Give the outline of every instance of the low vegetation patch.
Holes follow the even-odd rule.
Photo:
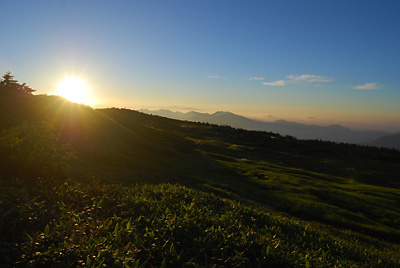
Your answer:
[[[39,182],[30,188],[20,181],[3,183],[0,202],[0,210],[2,217],[0,221],[2,262],[10,266],[55,267],[87,266],[94,267],[136,267],[277,267],[281,266],[312,267],[392,267],[400,264],[399,247],[370,237],[330,228],[324,225],[298,220],[242,200],[223,197],[218,195],[171,184],[127,186],[77,182],[54,183],[47,181]]]

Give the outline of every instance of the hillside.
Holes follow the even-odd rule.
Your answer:
[[[52,96],[3,94],[0,99],[0,161],[0,176],[2,188],[0,196],[1,227],[0,250],[3,262],[10,266],[102,266],[119,266],[205,267],[210,266],[275,267],[280,266],[331,267],[335,265],[346,267],[392,267],[400,264],[400,222],[399,195],[400,151],[328,142],[299,140],[270,132],[250,131],[224,126],[175,120],[124,109],[93,109]]]
[[[119,122],[126,125],[132,120],[181,137],[193,142],[193,148],[202,155],[204,160],[213,162],[214,170],[209,171],[206,164],[199,174],[209,174],[201,179],[211,184],[221,186],[243,196],[268,204],[272,204],[276,208],[296,215],[340,225],[352,226],[373,232],[379,230],[384,217],[381,204],[377,197],[391,199],[393,203],[387,208],[394,220],[399,214],[397,209],[392,210],[399,200],[393,198],[396,194],[399,181],[397,173],[400,167],[400,154],[395,151],[328,142],[312,141],[304,141],[267,132],[239,130],[228,127],[179,121],[151,116],[128,110],[112,109],[99,110]],[[371,203],[365,207],[366,200]],[[397,233],[396,227],[391,232]],[[308,208],[311,203],[313,210]]]

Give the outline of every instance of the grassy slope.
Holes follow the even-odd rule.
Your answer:
[[[400,157],[399,152],[313,141],[302,141],[269,133],[253,132],[209,125],[185,122],[150,116],[133,111],[116,109],[95,110],[70,103],[54,97],[42,96],[28,96],[23,98],[0,99],[0,128],[5,129],[20,124],[23,120],[33,121],[53,120],[58,124],[63,140],[73,145],[79,157],[73,168],[73,178],[80,178],[81,186],[67,186],[57,183],[45,187],[40,185],[24,187],[5,183],[2,191],[0,207],[2,214],[2,248],[9,263],[15,261],[39,263],[64,262],[64,257],[53,257],[61,251],[65,253],[75,265],[78,259],[99,264],[103,260],[109,264],[119,259],[127,252],[132,252],[129,262],[150,260],[151,265],[160,265],[164,262],[172,266],[189,262],[205,265],[205,260],[220,265],[225,261],[235,265],[275,264],[302,265],[321,263],[331,267],[337,259],[342,266],[399,265],[398,246],[377,240],[399,241],[399,196],[398,180]],[[166,208],[183,195],[206,195],[205,190],[215,189],[217,195],[205,202],[200,210],[206,210],[213,206],[232,207],[241,206],[240,212],[228,209],[223,214],[196,212],[192,216],[189,207],[198,202],[184,203],[176,208],[183,219],[190,218],[194,225],[174,225],[168,234],[174,244],[168,253],[164,232],[156,243],[151,244],[157,229],[159,220],[169,218]],[[91,212],[101,197],[114,199],[107,206],[108,211],[119,211],[121,206],[145,200],[151,204],[149,209],[133,214],[109,215],[102,210],[95,215]],[[130,218],[135,219],[141,216],[155,219],[146,223],[148,228],[131,230],[140,241],[130,236],[121,242],[115,241],[117,235],[123,236]],[[249,205],[244,200],[253,200],[302,218],[328,223],[344,230],[298,220],[277,214],[262,206]],[[174,250],[183,237],[176,237],[180,232],[189,236],[191,228],[197,229],[199,238],[197,242]],[[249,223],[240,225],[235,231],[227,231],[237,217],[250,221],[254,218],[269,224],[268,228]],[[224,218],[225,222],[212,238],[217,242],[209,241],[210,222],[219,221],[213,216]],[[104,186],[84,183],[94,177],[120,183],[127,186]],[[182,184],[199,190],[192,190],[178,186],[128,186],[137,183],[155,183],[170,182]],[[83,241],[80,232],[88,232],[88,228],[100,228],[95,238]],[[179,251],[188,247],[204,249],[202,253],[183,256]],[[131,193],[140,189],[155,193],[146,198]],[[276,243],[273,230],[278,230],[283,239]],[[13,231],[22,235],[11,240],[7,234]],[[247,255],[250,248],[257,255],[258,261]],[[116,245],[105,251],[99,244]],[[61,234],[68,238],[68,244],[61,244]],[[304,231],[305,227],[312,228],[313,236]],[[160,197],[162,191],[175,193]],[[231,192],[238,194],[243,199],[234,196]],[[10,250],[12,243],[19,244]],[[32,221],[32,216],[37,214],[36,220]],[[159,211],[156,203],[162,204]],[[67,227],[73,222],[75,227]]]
[[[128,125],[130,120],[144,124],[149,124],[153,127],[183,137],[192,142],[192,146],[208,160],[228,168],[224,170],[220,167],[211,171],[204,167],[202,173],[210,178],[206,182],[227,189],[247,198],[263,203],[294,215],[366,232],[390,239],[400,239],[400,202],[399,193],[400,153],[395,151],[314,141],[302,141],[269,133],[253,132],[223,127],[172,120],[140,114],[134,111],[110,109],[101,111],[124,125]],[[186,174],[181,168],[180,173]]]

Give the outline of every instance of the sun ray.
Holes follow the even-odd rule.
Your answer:
[[[89,87],[85,80],[79,77],[67,77],[57,84],[57,92],[56,94],[72,102],[83,104],[88,104],[90,101]]]

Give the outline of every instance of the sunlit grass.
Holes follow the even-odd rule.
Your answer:
[[[400,211],[397,205],[400,189],[371,185],[340,177],[311,172],[297,168],[286,167],[261,161],[242,161],[219,161],[223,164],[235,169],[246,177],[254,186],[253,196],[259,200],[295,215],[324,221],[333,224],[350,227],[384,235],[388,238],[393,235],[400,238],[400,232],[395,226],[399,226]]]
[[[104,185],[99,183],[80,183],[69,181],[62,184],[45,182],[29,188],[10,182],[6,186],[7,191],[0,195],[0,210],[4,216],[1,221],[2,240],[18,245],[7,249],[1,258],[5,264],[25,266],[83,266],[169,266],[182,267],[189,264],[193,267],[216,266],[228,265],[232,267],[243,266],[249,267],[256,266],[268,267],[289,266],[329,267],[333,266],[358,267],[372,267],[395,266],[400,264],[399,246],[383,242],[367,236],[293,218],[250,203],[232,195],[228,198],[215,188],[216,195],[176,185],[163,184],[155,186],[144,185],[138,186]],[[6,211],[17,210],[20,216],[16,219]]]

